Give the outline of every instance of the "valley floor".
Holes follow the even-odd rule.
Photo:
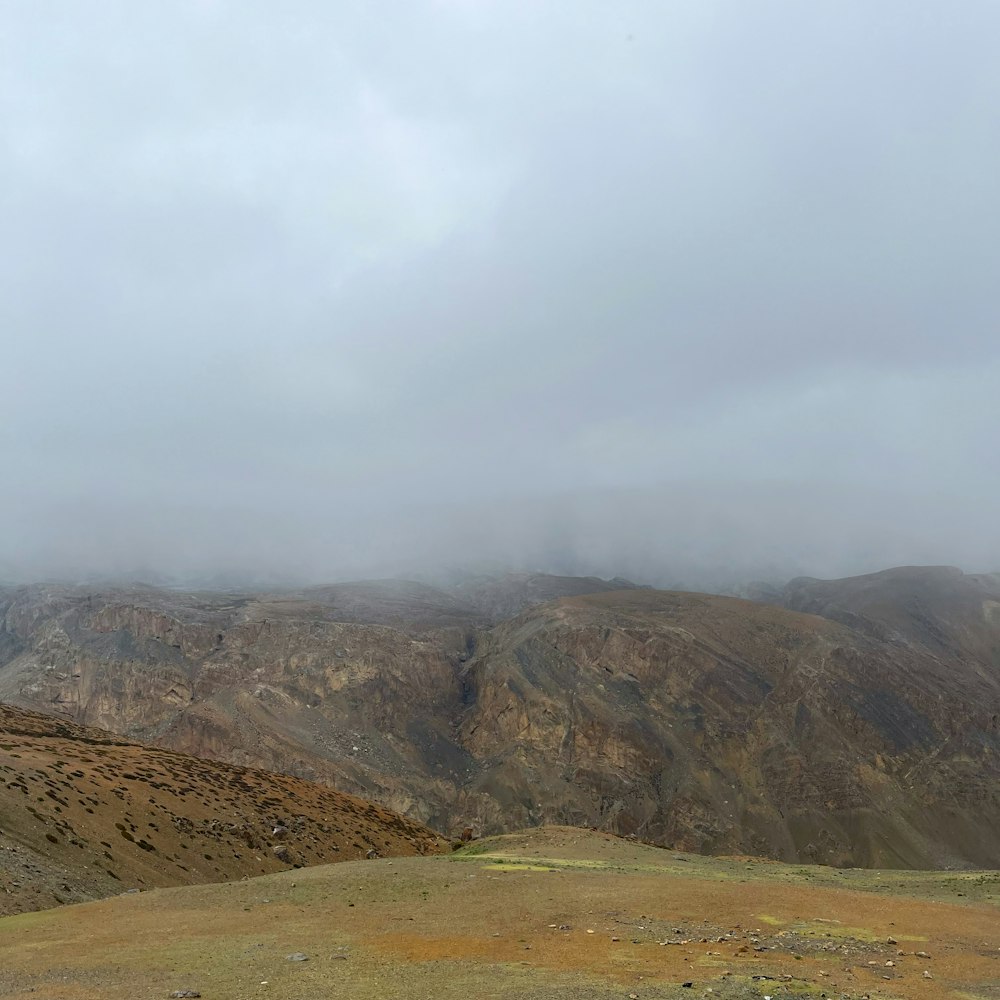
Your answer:
[[[681,998],[752,1000],[759,998],[1000,998],[1000,872],[843,871],[746,859],[707,859],[654,848],[587,831],[547,828],[483,841],[449,856],[383,859],[295,870],[232,883],[156,890],[0,919],[0,997],[88,1000],[167,998],[175,991],[194,990],[206,1000],[309,1000],[336,997],[421,998]]]

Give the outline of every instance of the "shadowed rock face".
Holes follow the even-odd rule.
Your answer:
[[[537,577],[457,595],[414,584],[375,583],[265,596],[28,588],[4,595],[0,696],[192,753],[309,777],[374,798],[440,829],[506,830],[542,822],[594,825],[697,851],[750,853],[851,866],[1000,865],[1000,585],[996,579],[935,569],[894,571],[849,581],[794,581],[777,598],[788,608],[714,596],[634,589],[589,593],[602,582]],[[489,626],[504,605],[549,596],[553,588],[572,594]]]
[[[385,809],[321,785],[142,746],[105,732],[0,704],[0,914],[45,908],[61,902],[80,901],[138,888],[230,880],[298,866],[364,858],[370,851],[382,856],[433,853],[441,848],[435,833]]]

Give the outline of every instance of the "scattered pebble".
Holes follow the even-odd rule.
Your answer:
[[[308,956],[300,952],[296,952],[286,956],[286,961],[297,962],[301,962],[308,961]]]

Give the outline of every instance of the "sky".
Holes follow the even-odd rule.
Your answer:
[[[628,575],[643,581],[707,587],[797,575],[841,576],[903,563],[950,563],[972,571],[1000,571],[1000,248],[1000,61],[1000,7],[991,0],[810,0],[573,0],[339,0],[144,0],[0,0],[0,579],[134,575],[150,579],[307,581],[513,569]]]

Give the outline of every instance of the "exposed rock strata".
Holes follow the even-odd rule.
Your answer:
[[[74,588],[24,588],[0,596],[0,697],[208,757],[309,777],[373,798],[439,829],[493,831],[546,822],[594,825],[694,850],[747,853],[834,863],[915,866],[954,864],[1000,865],[1000,580],[932,569],[902,570],[853,581],[795,581],[777,596],[785,608],[728,598],[634,589],[588,594],[599,582],[552,578],[453,595],[414,583],[347,585],[281,595],[186,595],[150,589],[98,593]],[[577,595],[537,606],[490,627],[497,610],[558,588]]]

